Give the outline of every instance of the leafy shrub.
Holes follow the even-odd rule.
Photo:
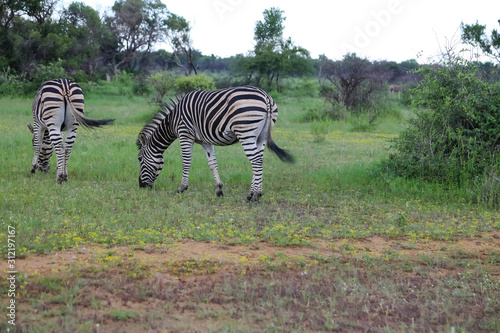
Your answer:
[[[315,121],[336,120],[345,119],[348,112],[344,106],[339,103],[332,104],[327,109],[324,105],[320,106],[311,106],[306,108],[303,118],[304,121]]]
[[[126,86],[130,86],[133,84],[133,80],[134,74],[132,73],[128,73],[124,70],[122,71],[118,70],[118,82],[119,82]]]
[[[152,89],[149,83],[148,78],[147,80],[144,76],[140,76],[135,80],[133,81],[132,90],[133,95],[137,96],[138,95],[148,95],[150,94]]]
[[[73,80],[80,85],[83,83],[89,82],[89,77],[84,71],[80,70],[78,70],[75,74],[71,75],[73,76]]]
[[[413,89],[414,89],[419,85],[415,82],[412,82],[405,84],[403,92],[401,94],[401,103],[406,106],[410,106],[411,105],[413,100],[412,93]]]
[[[490,83],[483,76],[476,65],[455,58],[454,62],[441,66],[431,66],[420,69],[423,79],[414,92],[414,104],[417,108],[415,118],[410,120],[407,128],[402,131],[394,146],[395,151],[383,165],[389,171],[399,176],[416,177],[461,186],[473,184],[485,187],[489,183],[488,188],[495,189],[499,187],[491,185],[491,179],[498,179],[500,160],[499,154],[500,124],[500,86],[498,82]],[[476,183],[485,177],[487,177],[483,185]]]
[[[214,80],[206,74],[199,74],[201,75],[189,76],[181,76],[176,79],[175,84],[176,92],[180,94],[187,93],[196,90],[211,90],[216,89]]]
[[[80,86],[84,93],[84,94],[93,92],[98,91],[100,91],[102,86],[98,83],[93,81],[88,81],[86,82],[77,82]]]
[[[367,114],[359,114],[349,117],[349,121],[352,126],[352,127],[351,131],[356,132],[372,132],[374,129],[374,122],[375,118],[371,115]]]
[[[172,91],[175,88],[176,82],[175,78],[172,75],[165,72],[158,72],[148,77],[147,81],[151,86],[153,90],[153,95],[150,102],[163,108],[164,99],[168,92]]]
[[[18,95],[23,89],[23,83],[20,77],[12,72],[14,72],[10,67],[6,67],[4,71],[0,73],[0,96],[5,95],[12,95],[10,96]]]
[[[299,87],[299,89],[302,93],[304,96],[308,96],[315,97],[318,95],[319,91],[319,85],[314,82],[313,82],[309,80],[305,81],[302,81]]]
[[[311,122],[311,135],[312,133],[314,139],[313,140],[314,143],[320,143],[325,141],[326,137],[326,136],[329,132],[329,126],[328,122],[322,121],[313,121],[315,122]]]
[[[43,83],[49,80],[61,78],[70,78],[66,71],[62,65],[63,62],[60,58],[59,60],[46,65],[42,64],[35,65],[33,78],[30,82],[25,85],[25,94],[34,94]]]
[[[313,80],[309,77],[291,77],[282,80],[280,92],[284,93],[289,97],[318,97],[320,92],[320,85],[317,80]]]

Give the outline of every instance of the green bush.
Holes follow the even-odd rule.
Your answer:
[[[0,73],[0,96],[12,96],[19,95],[23,90],[23,83],[20,77],[12,72],[15,72],[8,66],[4,71]]]
[[[339,103],[335,104],[331,104],[327,107],[323,105],[308,106],[305,110],[303,117],[303,120],[307,122],[312,121],[340,120],[346,118],[348,112],[344,106]]]
[[[158,107],[163,107],[165,97],[169,92],[174,90],[176,83],[175,77],[170,74],[166,72],[160,72],[150,75],[147,80],[150,86],[152,87],[153,91],[152,97],[150,101],[154,104],[160,106]]]
[[[212,90],[216,89],[214,80],[207,75],[205,73],[193,76],[182,76],[178,77],[175,81],[175,88],[177,93],[181,94],[190,92],[196,90]]]
[[[500,174],[499,142],[500,136],[500,84],[496,82],[489,82],[481,73],[476,65],[458,60],[443,66],[429,66],[418,70],[424,78],[417,88],[413,90],[414,99],[413,104],[416,108],[416,117],[410,120],[408,126],[395,141],[395,151],[383,165],[388,171],[399,176],[415,177],[461,186],[479,185],[483,188]],[[499,187],[489,184],[487,188],[494,189]]]
[[[83,83],[86,83],[90,80],[88,75],[82,70],[78,70],[75,74],[71,75],[73,76],[73,80],[80,85]]]
[[[132,86],[133,84],[133,80],[134,74],[132,73],[128,73],[127,71],[123,70],[122,71],[119,70],[117,71],[118,75],[118,82],[124,85],[125,86]]]
[[[320,143],[325,141],[326,137],[329,132],[329,123],[324,121],[314,121],[310,123],[311,130],[310,130],[313,137],[313,142],[316,143]]]
[[[152,88],[150,84],[149,85],[149,80],[143,76],[139,76],[136,80],[133,81],[132,88],[132,94],[135,96],[141,95],[144,96],[150,95],[152,91]]]
[[[36,65],[34,69],[34,73],[33,78],[30,82],[25,84],[25,88],[24,93],[28,95],[34,94],[43,83],[49,80],[61,78],[69,78],[68,74],[62,65],[63,62],[60,58],[59,60],[46,65],[42,64]]]

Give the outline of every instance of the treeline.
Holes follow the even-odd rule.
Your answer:
[[[215,76],[215,86],[222,87],[243,84],[252,84],[280,92],[282,79],[292,76],[316,76],[320,81],[326,77],[329,60],[324,56],[312,60],[307,50],[294,44],[291,39],[283,36],[285,18],[282,11],[275,7],[264,11],[264,19],[256,24],[254,31],[255,48],[247,53],[224,58],[213,55],[205,55],[196,50],[190,37],[190,25],[184,18],[169,11],[160,0],[116,0],[110,11],[101,13],[81,2],[74,2],[63,8],[61,0],[1,0],[0,5],[0,94],[19,93],[30,93],[44,81],[56,77],[70,77],[78,82],[99,81],[108,78],[115,80],[123,73],[133,74],[134,80],[144,81],[153,74],[160,71],[166,71],[174,75],[189,76],[201,72],[226,74]],[[399,63],[386,61],[377,63],[377,68],[386,72],[384,77],[387,82],[403,83],[416,80],[409,72],[419,66],[415,60]],[[169,44],[172,51],[156,50],[156,46],[165,41]]]

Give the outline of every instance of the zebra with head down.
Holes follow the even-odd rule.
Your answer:
[[[182,192],[188,189],[188,180],[193,147],[194,143],[201,144],[206,154],[209,166],[215,179],[218,197],[223,195],[222,189],[223,185],[219,177],[217,163],[214,152],[214,145],[225,146],[240,142],[252,166],[253,176],[249,193],[247,197],[248,201],[258,201],[262,193],[263,151],[266,144],[282,161],[293,162],[293,157],[275,144],[271,137],[271,130],[277,118],[278,111],[274,100],[264,91],[255,87],[238,87],[218,90],[200,90],[189,93],[176,101],[166,105],[164,111],[159,111],[153,119],[145,126],[138,136],[137,143],[139,150],[138,160],[140,164],[139,183],[140,187],[151,187],[164,166],[163,153],[178,137],[182,153],[182,180],[177,192]]]
[[[32,142],[34,150],[34,155],[31,168],[31,173],[35,173],[37,168],[44,172],[48,172],[50,157],[55,149],[57,159],[57,174],[56,183],[61,183],[68,180],[67,165],[76,136],[76,132],[79,126],[82,125],[88,128],[97,127],[111,123],[114,119],[95,120],[84,117],[84,99],[82,90],[75,82],[65,79],[55,79],[43,83],[37,92],[32,107],[32,112],[34,121],[33,126],[29,123],[27,125],[33,136]],[[63,138],[63,131],[66,131],[66,139]]]

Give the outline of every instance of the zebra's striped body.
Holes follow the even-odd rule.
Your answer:
[[[257,201],[262,194],[263,151],[265,144],[283,161],[292,162],[294,158],[276,145],[271,138],[271,130],[277,118],[277,106],[271,97],[261,89],[253,87],[238,87],[233,88],[209,91],[196,91],[189,93],[172,104],[166,105],[166,111],[160,111],[144,128],[139,135],[137,143],[140,150],[139,155],[140,168],[139,183],[140,187],[151,187],[163,167],[163,154],[172,142],[179,138],[182,154],[182,162],[183,172],[181,184],[176,192],[184,192],[188,187],[188,179],[192,153],[194,143],[201,144],[206,154],[209,166],[214,176],[217,188],[217,196],[223,195],[222,190],[223,185],[218,174],[218,168],[214,152],[214,145],[221,146],[231,145],[239,141],[252,165],[253,177],[248,200]]]
[[[56,182],[61,183],[67,180],[67,165],[71,152],[72,146],[76,138],[76,132],[80,124],[86,127],[98,127],[108,124],[114,120],[109,119],[101,120],[94,120],[84,117],[84,97],[81,89],[75,82],[65,79],[55,79],[42,84],[35,97],[32,108],[34,123],[32,127],[29,122],[27,125],[33,135],[34,156],[31,169],[31,173],[35,172],[37,168],[45,172],[49,170],[49,161],[54,149],[57,157],[57,175]],[[62,131],[66,131],[66,139],[63,138]]]

